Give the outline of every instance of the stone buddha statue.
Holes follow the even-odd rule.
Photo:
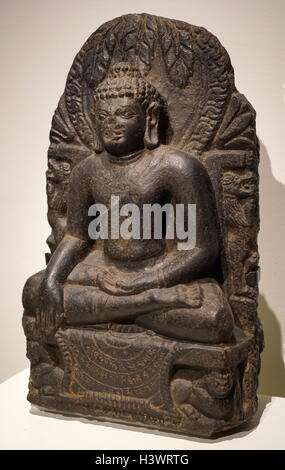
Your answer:
[[[199,161],[191,155],[164,144],[166,129],[161,125],[162,115],[167,113],[165,102],[158,92],[140,73],[132,64],[122,62],[114,65],[105,79],[94,92],[93,101],[94,124],[99,135],[102,151],[85,159],[73,169],[70,183],[68,201],[67,232],[53,254],[45,271],[27,282],[24,293],[24,305],[30,313],[34,302],[37,306],[35,313],[40,328],[47,336],[64,322],[69,325],[90,325],[111,322],[132,322],[158,333],[173,338],[212,343],[228,342],[233,333],[233,318],[230,307],[214,275],[219,262],[220,250],[220,237],[214,196],[208,174]],[[151,238],[127,239],[110,237],[94,243],[87,232],[90,221],[88,210],[92,204],[103,204],[108,207],[113,196],[119,197],[122,204],[136,204],[142,211],[144,204],[153,205],[176,204],[185,205],[186,226],[188,204],[196,204],[196,246],[188,250],[178,250],[175,241]],[[37,289],[40,300],[35,302]]]
[[[257,409],[257,386],[263,340],[262,328],[257,315],[258,282],[258,145],[255,129],[255,112],[244,96],[235,89],[233,70],[228,54],[217,39],[205,29],[179,21],[146,14],[131,14],[117,18],[103,25],[90,36],[75,58],[67,78],[65,89],[54,115],[51,127],[47,177],[48,220],[52,230],[47,242],[51,252],[46,255],[47,267],[27,280],[23,293],[23,326],[27,341],[27,355],[31,362],[28,401],[46,410],[144,426],[173,432],[208,436],[232,428],[249,419]]]

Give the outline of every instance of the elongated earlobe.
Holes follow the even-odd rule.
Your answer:
[[[146,147],[150,150],[156,148],[159,144],[159,122],[160,106],[158,102],[154,102],[150,104],[147,110],[146,117],[146,125],[145,136],[144,138]]]

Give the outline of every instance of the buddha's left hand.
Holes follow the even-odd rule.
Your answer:
[[[138,275],[130,276],[130,275],[125,278],[116,278],[116,276],[111,276],[108,272],[99,274],[97,281],[102,290],[112,295],[134,295],[144,291],[150,289],[158,287],[158,282],[157,277],[154,273],[150,273]]]
[[[122,295],[132,295],[137,294],[146,290],[156,288],[158,287],[158,281],[157,276],[153,273],[146,273],[133,277],[129,277],[125,279],[118,279],[116,285],[120,290]]]

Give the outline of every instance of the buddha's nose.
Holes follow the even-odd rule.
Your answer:
[[[117,120],[116,116],[109,116],[107,120],[107,124],[113,126],[117,124]]]

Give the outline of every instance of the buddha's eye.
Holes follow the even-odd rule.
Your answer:
[[[101,121],[103,121],[106,117],[106,115],[102,113],[99,113],[98,115],[98,119]]]
[[[121,117],[125,119],[129,119],[135,116],[135,114],[131,111],[126,110],[124,111],[119,111],[117,114]]]

